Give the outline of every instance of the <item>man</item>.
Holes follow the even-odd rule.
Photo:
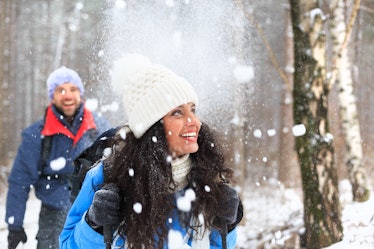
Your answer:
[[[70,201],[68,179],[74,168],[73,163],[74,159],[85,149],[103,132],[110,128],[109,122],[86,109],[82,100],[84,91],[83,85],[79,76],[75,71],[63,66],[51,73],[47,80],[48,95],[51,101],[46,110],[45,117],[31,125],[22,132],[22,142],[19,148],[8,180],[9,186],[6,207],[6,220],[9,232],[8,239],[8,249],[15,249],[20,242],[26,243],[27,237],[23,227],[26,204],[30,189],[34,188],[35,193],[42,203],[39,218],[39,228],[36,238],[38,240],[37,249],[51,249],[58,248],[58,238],[70,205]]]

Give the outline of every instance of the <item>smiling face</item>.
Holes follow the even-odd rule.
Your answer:
[[[200,130],[201,124],[200,120],[196,116],[195,112],[196,108],[194,103],[188,103],[177,107],[165,115],[162,119],[166,137],[168,142],[169,151],[173,157],[179,157],[186,154],[195,152],[199,149],[197,142],[198,135]]]
[[[79,107],[81,103],[81,94],[79,89],[75,84],[69,83],[65,83],[55,88],[54,92],[52,102],[57,108],[61,110],[66,117],[71,118]]]

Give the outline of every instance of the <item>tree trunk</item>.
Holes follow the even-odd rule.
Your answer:
[[[9,38],[5,29],[9,26],[4,24],[6,24],[6,18],[8,18],[6,14],[6,8],[5,8],[8,3],[8,1],[1,1],[0,4],[0,21],[2,24],[0,27],[0,51],[4,51],[0,55],[0,70],[1,68],[0,75],[0,100],[3,100],[6,98],[6,86],[4,74],[6,73],[4,69],[4,64],[5,64],[7,60],[3,57],[5,57],[5,44]],[[4,166],[6,162],[6,150],[2,149],[0,151],[0,167]],[[6,133],[4,127],[3,120],[5,119],[1,119],[0,122],[0,141],[4,141],[4,134]],[[4,115],[3,111],[5,110],[4,102],[2,101],[0,103],[0,107],[2,111],[3,115]],[[0,181],[5,179],[1,179],[1,174],[0,177]]]
[[[366,172],[363,163],[363,153],[359,122],[357,110],[356,99],[353,90],[353,83],[351,71],[352,66],[348,54],[347,47],[344,43],[347,38],[347,26],[345,23],[344,7],[344,2],[340,0],[334,0],[330,2],[330,4],[333,15],[331,21],[331,35],[333,40],[334,62],[336,63],[334,67],[336,71],[336,82],[331,82],[337,84],[339,101],[339,108],[342,121],[342,126],[344,131],[346,146],[346,164],[350,181],[352,186],[353,198],[356,201],[366,201],[369,197],[369,191],[367,187]],[[353,11],[358,11],[354,9]]]
[[[287,187],[300,187],[301,185],[300,169],[298,163],[295,148],[295,142],[292,133],[293,119],[293,115],[292,111],[293,103],[292,91],[293,85],[293,67],[294,63],[293,52],[293,44],[292,27],[290,17],[290,13],[287,9],[286,19],[287,17],[287,31],[285,45],[286,75],[288,79],[288,83],[283,84],[281,116],[282,120],[281,125],[282,130],[280,134],[280,145],[279,150],[280,158],[279,162],[278,179]]]
[[[10,0],[5,0],[0,3],[0,43],[0,49],[1,53],[0,58],[0,108],[2,117],[0,121],[0,141],[7,141],[1,144],[0,155],[0,166],[7,166],[10,164],[12,157],[11,153],[13,149],[14,140],[11,132],[13,127],[12,120],[8,117],[11,113],[12,99],[11,88],[13,83],[11,77],[11,71],[12,67],[11,60],[11,56],[13,56],[12,46],[12,39],[14,23],[15,15],[15,2]]]
[[[304,197],[304,219],[305,233],[303,244],[309,249],[326,247],[342,239],[342,228],[337,173],[334,163],[334,150],[332,144],[332,137],[329,132],[328,117],[328,98],[329,86],[326,76],[326,43],[323,28],[323,16],[316,0],[290,0],[292,25],[294,34],[294,55],[295,67],[293,95],[294,99],[294,120],[296,125],[305,128],[305,133],[294,132],[296,149],[301,170],[302,182]]]

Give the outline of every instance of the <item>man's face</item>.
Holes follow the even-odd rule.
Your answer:
[[[81,94],[79,89],[75,84],[69,83],[68,82],[56,87],[56,88],[54,92],[52,102],[56,107],[62,111],[65,116],[69,118],[73,116],[80,105],[82,101],[81,98]]]

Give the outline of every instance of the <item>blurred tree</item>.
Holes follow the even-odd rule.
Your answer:
[[[292,133],[293,121],[293,98],[292,94],[293,84],[294,62],[293,45],[293,36],[290,12],[289,8],[286,9],[287,29],[285,39],[285,59],[286,63],[285,70],[285,76],[287,79],[284,84],[282,94],[283,94],[282,109],[282,127],[279,152],[280,153],[279,180],[287,187],[300,187],[301,178],[300,175],[300,168],[297,159],[297,155],[295,149],[295,144],[294,137]]]
[[[15,86],[11,84],[11,70],[12,66],[11,56],[14,51],[14,44],[12,44],[12,39],[15,29],[14,23],[16,18],[15,11],[16,2],[9,0],[0,1],[0,52],[0,108],[1,112],[0,127],[0,139],[1,143],[0,150],[0,166],[7,166],[11,159],[12,150],[9,150],[14,142],[11,131],[13,123],[9,117],[12,112],[11,106],[14,95],[11,90]],[[2,174],[0,174],[1,179]]]
[[[328,95],[330,88],[327,77],[326,58],[326,39],[324,29],[324,22],[325,18],[318,0],[290,0],[291,8],[291,17],[294,36],[294,60],[295,66],[293,95],[294,99],[294,122],[301,127],[300,131],[295,131],[295,141],[301,172],[304,197],[304,221],[305,231],[303,242],[306,248],[313,249],[326,247],[342,239],[341,209],[340,208],[337,173],[334,163],[334,149],[332,143],[332,136],[329,132],[328,113]],[[304,126],[305,131],[301,131]]]
[[[367,178],[369,182],[373,183],[374,177],[374,164],[372,163],[374,156],[374,125],[372,125],[374,117],[374,98],[372,97],[374,94],[374,84],[372,84],[374,77],[373,63],[374,55],[374,47],[372,43],[374,39],[374,1],[370,0],[361,0],[360,11],[359,11],[354,32],[354,39],[351,39],[349,46],[350,50],[350,54],[353,59],[352,74],[354,79],[355,89],[355,93],[357,97],[357,101],[358,113],[360,121],[360,126],[363,151],[364,156],[363,161],[367,171]]]

